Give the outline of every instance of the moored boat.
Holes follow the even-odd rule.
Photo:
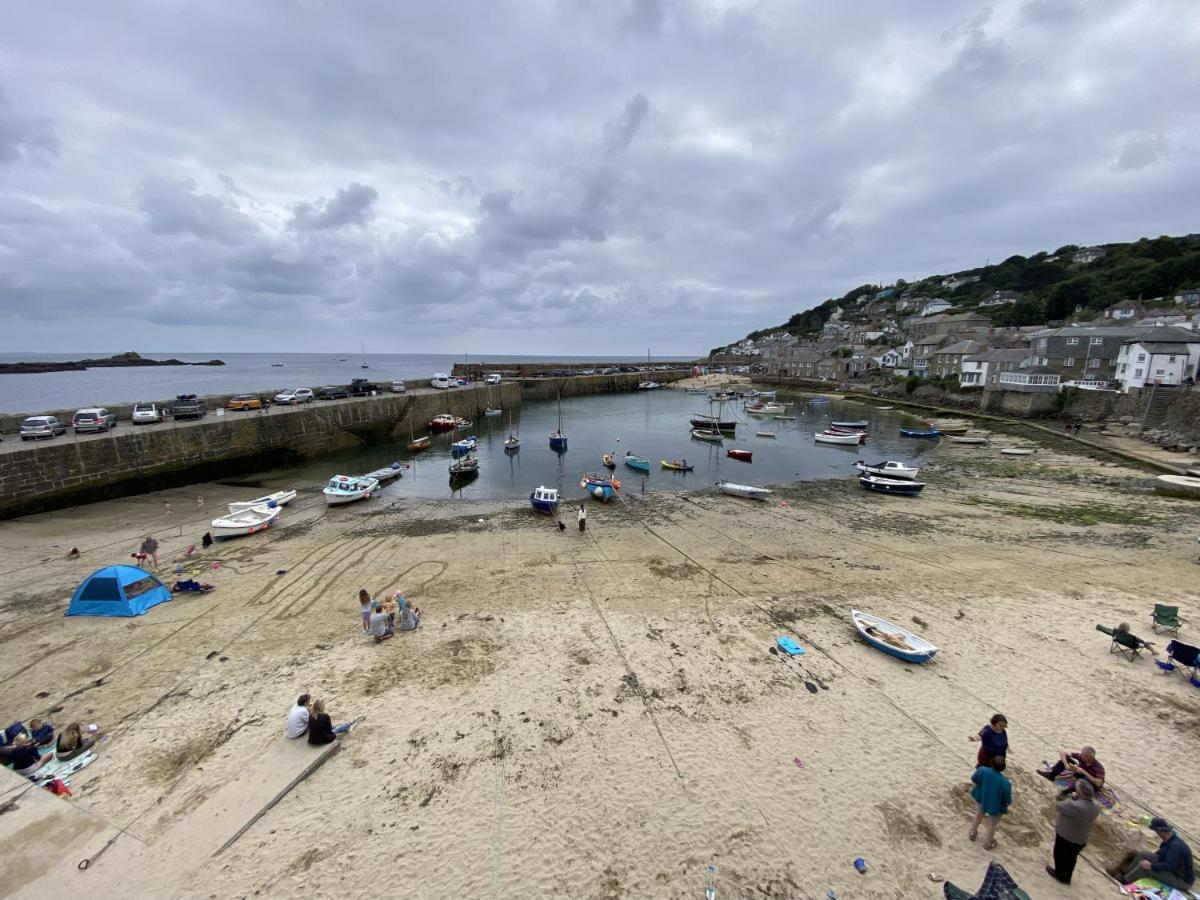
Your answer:
[[[621,482],[606,472],[602,474],[592,473],[583,473],[579,486],[596,499],[605,502],[616,496],[621,487]]]
[[[328,506],[345,504],[369,498],[379,488],[378,480],[357,476],[335,475],[330,481],[323,491]]]
[[[661,388],[660,384],[651,380],[640,382],[637,386],[637,390],[655,390]]]
[[[448,467],[448,471],[451,477],[459,477],[471,474],[476,474],[479,470],[479,462],[478,458],[471,456],[465,456],[450,463]]]
[[[914,479],[919,472],[919,468],[911,466],[899,461],[889,460],[871,464],[860,460],[855,463],[855,467],[862,473],[881,476],[889,478]]]
[[[694,470],[694,465],[687,463],[685,458],[684,460],[674,460],[670,461],[664,460],[660,460],[661,467],[668,470],[677,471],[689,472]]]
[[[520,445],[520,438],[511,434],[504,439],[504,447],[505,451],[515,451],[519,449]]]
[[[750,450],[737,448],[731,448],[727,450],[727,457],[747,462],[752,462],[752,451]]]
[[[764,431],[755,432],[757,437],[768,438],[773,438],[777,437],[776,433],[772,432]]]
[[[949,439],[952,443],[968,445],[980,445],[988,443],[989,438],[980,436],[966,436],[950,435]]]
[[[562,429],[563,423],[561,403],[561,391],[557,396],[557,428],[549,437],[549,445],[552,450],[559,453],[566,452],[568,448],[568,440]]]
[[[709,429],[716,429],[722,431],[728,431],[732,432],[736,430],[737,420],[727,420],[720,417],[701,414],[694,414],[689,418],[689,423],[696,428]]]
[[[298,495],[295,490],[282,490],[248,501],[231,502],[227,505],[231,514],[247,509],[262,507],[272,508],[285,506]]]
[[[876,406],[875,409],[882,411],[889,411],[894,409],[894,406]]]
[[[868,426],[868,422],[863,420],[853,420],[849,421],[831,421],[831,427],[835,428],[850,429],[855,430],[864,429]]]
[[[484,417],[493,417],[502,415],[503,411],[499,408],[488,407],[484,411]]]
[[[930,424],[931,428],[937,430],[946,435],[965,434],[970,430],[970,423],[960,420],[933,420]]]
[[[786,412],[786,406],[776,403],[769,403],[765,404],[758,404],[745,406],[748,414],[760,417],[771,417],[784,415]]]
[[[435,416],[429,421],[428,426],[431,430],[439,431],[442,430],[453,430],[461,420],[459,418],[449,414],[440,414]]]
[[[911,663],[925,663],[932,659],[938,651],[938,647],[916,634],[885,619],[852,609],[851,614],[852,621],[860,636],[870,645],[886,654]]]
[[[694,439],[716,443],[723,442],[724,435],[720,430],[709,428],[691,428],[691,435]]]
[[[941,431],[934,429],[922,429],[900,428],[899,431],[900,436],[912,438],[937,438],[941,436]]]
[[[1000,454],[1008,456],[1027,456],[1032,455],[1036,452],[1034,448],[1000,448]]]
[[[885,477],[869,474],[862,474],[859,478],[860,486],[875,492],[910,496],[918,495],[925,487],[925,483],[909,479]]]
[[[426,435],[419,438],[415,438],[407,444],[407,449],[412,452],[416,452],[428,449],[431,445],[431,437]]]
[[[602,458],[602,464],[609,469],[615,468],[616,463],[614,459],[613,454],[605,453]]]
[[[364,478],[373,478],[383,484],[389,481],[403,476],[403,465],[398,462],[394,462],[386,466],[363,475]]]
[[[772,490],[756,486],[734,483],[726,481],[715,483],[719,491],[728,495],[741,497],[749,499],[764,500],[769,496],[773,494]]]
[[[465,455],[473,451],[477,448],[477,438],[473,435],[452,443],[450,448],[452,457],[457,458]]]
[[[212,520],[210,524],[210,532],[214,539],[222,539],[250,534],[265,530],[278,520],[281,511],[279,507],[258,506],[239,510],[228,515]]]
[[[531,491],[530,500],[532,508],[539,513],[550,515],[555,513],[560,501],[557,489],[541,486]]]
[[[847,446],[857,446],[865,441],[865,434],[861,433],[839,433],[823,432],[814,434],[815,441],[819,443]]]
[[[624,458],[624,464],[628,467],[632,468],[636,470],[648,473],[650,469],[649,461],[631,453],[627,452]]]

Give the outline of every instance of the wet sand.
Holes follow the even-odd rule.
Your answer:
[[[147,532],[159,536],[163,577],[224,505],[253,491],[214,483],[0,523],[0,707],[5,717],[97,722],[111,734],[96,762],[73,779],[75,811],[127,832],[87,873],[74,865],[104,842],[91,833],[46,835],[30,829],[5,842],[0,896],[40,896],[63,886],[101,896],[551,897],[702,897],[713,865],[718,897],[940,897],[930,871],[974,890],[994,857],[1036,898],[1117,895],[1098,867],[1154,838],[1128,820],[1162,813],[1196,846],[1200,691],[1152,664],[1113,656],[1095,625],[1128,621],[1145,638],[1154,601],[1177,602],[1200,623],[1196,559],[1200,504],[1154,496],[1150,474],[1052,451],[1010,461],[991,449],[943,445],[922,475],[930,485],[918,500],[868,495],[852,480],[787,486],[765,505],[707,493],[633,496],[606,507],[590,502],[587,534],[559,529],[521,504],[401,501],[403,486],[360,508],[326,511],[319,494],[301,494],[274,531],[214,546],[198,576],[218,586],[211,595],[183,595],[137,619],[63,618],[71,589],[96,566],[125,562]],[[195,811],[278,739],[288,707],[301,690],[325,698],[336,721],[364,717],[337,754],[215,859],[185,860],[165,849],[206,825]],[[1053,788],[1033,772],[1042,760],[1085,743],[1095,744],[1123,805],[1101,819],[1069,890],[1043,873],[1053,839]],[[1009,716],[1014,807],[1000,824],[994,852],[967,841],[974,734],[995,710]],[[913,628],[942,648],[930,666],[909,666],[863,645],[847,620],[853,606]],[[355,594],[361,586],[379,594],[401,589],[426,612],[422,629],[377,646],[362,636]],[[58,844],[55,864],[15,867],[25,840],[44,854],[47,839]],[[793,663],[766,652],[777,635],[793,635],[808,651]]]

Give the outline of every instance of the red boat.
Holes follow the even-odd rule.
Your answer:
[[[738,449],[735,448],[727,450],[727,456],[736,459],[743,461],[750,462],[752,461],[752,450]]]
[[[451,430],[457,427],[462,420],[449,414],[439,414],[432,419],[427,425],[433,431]]]

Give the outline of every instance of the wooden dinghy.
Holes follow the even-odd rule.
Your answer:
[[[886,654],[911,663],[925,663],[932,659],[939,649],[930,642],[910,631],[885,619],[852,609],[851,616],[856,630],[867,643]]]

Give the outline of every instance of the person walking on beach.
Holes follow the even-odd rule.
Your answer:
[[[1045,866],[1047,873],[1061,883],[1070,884],[1078,857],[1086,845],[1096,819],[1100,812],[1100,806],[1094,802],[1095,790],[1091,782],[1080,779],[1069,794],[1056,802],[1055,842],[1053,848],[1053,866]]]
[[[1004,756],[993,757],[990,766],[978,766],[971,779],[975,786],[970,793],[978,807],[968,834],[969,840],[975,841],[982,823],[984,835],[984,848],[991,851],[995,846],[994,833],[1000,817],[1005,814],[1012,801],[1011,783],[1002,773],[1007,765]]]
[[[140,552],[151,559],[156,571],[159,566],[157,555],[157,551],[159,547],[159,542],[151,536],[147,536],[141,545]]]
[[[584,506],[580,505],[577,516],[579,533],[584,533],[586,529],[587,514]]]
[[[1001,714],[997,713],[991,717],[988,724],[983,727],[978,734],[970,737],[969,741],[976,741],[981,743],[977,756],[977,766],[990,766],[993,758],[997,756],[1006,757],[1008,748],[1007,727],[1007,719]]]

